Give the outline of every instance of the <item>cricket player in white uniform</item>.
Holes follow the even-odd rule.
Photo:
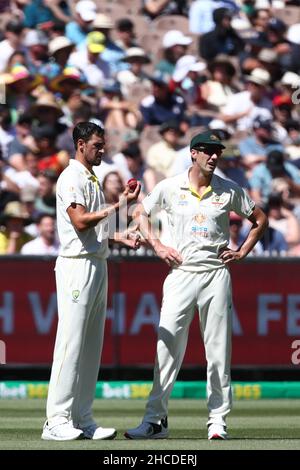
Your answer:
[[[168,425],[167,421],[168,401],[185,353],[189,329],[196,307],[199,312],[200,327],[205,349],[207,364],[208,439],[226,439],[227,435],[225,419],[231,408],[231,381],[230,377],[232,308],[231,281],[227,264],[244,258],[252,249],[267,227],[267,219],[264,213],[259,209],[242,188],[230,181],[225,180],[213,174],[224,145],[211,130],[193,137],[190,144],[192,166],[185,173],[161,181],[142,202],[135,214],[141,231],[159,257],[165,261],[172,268],[164,283],[153,384],[142,423],[136,428],[128,430],[124,435],[130,439],[155,439],[168,437]],[[241,247],[235,251],[228,248],[229,236],[229,214],[231,210],[242,216],[248,218],[252,225],[250,232]],[[157,208],[166,210],[170,239],[169,246],[165,246],[155,236],[148,216]]]
[[[116,435],[116,429],[98,427],[92,416],[92,407],[102,347],[106,312],[107,282],[108,229],[109,219],[122,207],[137,199],[140,189],[140,184],[132,193],[127,186],[120,198],[119,202],[106,208],[102,189],[92,167],[100,164],[104,149],[104,129],[92,123],[82,122],[74,127],[73,136],[76,153],[75,158],[62,173],[57,182],[57,225],[61,248],[55,267],[59,318],[47,404],[47,418],[42,435],[42,439],[63,441],[81,438],[94,439],[113,439]],[[121,239],[120,234],[116,234],[116,240],[136,249],[139,245],[138,239]]]

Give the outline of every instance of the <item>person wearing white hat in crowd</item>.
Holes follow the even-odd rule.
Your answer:
[[[82,46],[85,42],[86,36],[91,29],[92,23],[96,17],[97,13],[97,5],[91,0],[80,0],[75,7],[75,21],[70,22],[66,26],[66,35],[71,42],[78,46]]]
[[[143,70],[143,66],[149,64],[151,61],[144,50],[139,47],[132,47],[126,50],[126,54],[122,60],[124,62],[129,64],[129,70],[124,70],[120,71],[117,75],[117,80],[119,81],[124,98],[128,99],[132,98],[130,96],[133,84],[139,84],[147,89],[147,87],[150,93],[151,89],[151,83],[149,79],[147,74]]]
[[[163,73],[171,76],[174,72],[176,63],[182,56],[186,55],[187,50],[188,46],[192,44],[193,40],[191,37],[184,35],[181,31],[177,30],[171,30],[166,32],[162,40],[162,46],[164,50],[163,52],[164,58],[156,65],[155,69]]]
[[[44,65],[48,59],[48,39],[46,35],[41,31],[31,30],[27,32],[27,33],[24,39],[24,45],[26,49],[26,65],[29,71],[34,75],[41,74],[42,69]]]
[[[201,92],[201,87],[199,81],[200,76],[206,70],[206,66],[205,62],[196,60],[195,56],[191,55],[183,55],[176,63],[174,72],[170,81],[169,87],[172,92],[179,88],[184,98],[187,105],[193,105],[202,106],[204,103]]]
[[[298,24],[294,24],[289,27],[286,33],[286,38],[289,42],[290,50],[290,56],[288,65],[287,69],[294,72],[298,72],[300,69],[300,23],[296,23]]]
[[[259,68],[255,68],[248,77],[246,75],[246,90],[235,94],[230,97],[227,104],[222,111],[221,115],[219,116],[225,123],[229,123],[236,126],[237,130],[246,131],[252,127],[253,122],[258,115],[267,118],[272,118],[271,109],[272,111],[272,101],[267,97],[266,90],[271,78],[267,70]]]
[[[63,70],[66,66],[68,62],[69,57],[74,47],[74,45],[67,37],[63,36],[57,36],[50,41],[48,47],[48,52],[51,59],[41,68],[40,73],[49,79],[52,79],[56,77],[61,74]]]

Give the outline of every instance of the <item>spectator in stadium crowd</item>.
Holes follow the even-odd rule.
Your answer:
[[[32,194],[33,198],[37,195],[39,184],[37,177],[39,173],[38,164],[38,156],[31,151],[30,149],[25,147],[22,156],[22,169],[16,169],[11,166],[7,167],[5,171],[5,175],[9,177],[17,186],[19,191],[21,201],[23,202],[23,195],[28,193]]]
[[[111,39],[111,32],[114,27],[114,23],[110,17],[99,12],[93,22],[92,27],[93,31],[98,31],[105,35],[105,48],[101,55],[101,59],[107,62],[110,68],[110,76],[115,76],[120,71],[128,68],[128,64],[127,64],[121,60],[124,57],[125,51]]]
[[[245,169],[242,160],[240,151],[237,145],[228,143],[222,154],[222,157],[218,160],[216,169],[215,174],[226,179],[229,179],[245,189],[248,190],[250,189],[249,181],[246,175]]]
[[[63,70],[61,74],[53,79],[49,83],[49,89],[53,92],[60,95],[63,101],[66,103],[74,91],[78,89],[82,90],[86,87],[86,83],[85,76],[77,68],[73,66],[67,65]]]
[[[202,82],[206,80],[205,72],[207,67],[205,62],[196,60],[195,56],[191,55],[183,55],[176,63],[174,71],[169,83],[169,87],[170,91],[179,93],[184,99],[188,107],[189,113],[191,116],[194,112],[196,114],[198,109],[205,107],[206,101],[202,93]],[[197,123],[191,125],[199,125]]]
[[[122,142],[120,150],[113,154],[111,158],[112,163],[115,165],[116,169],[122,178],[124,183],[130,179],[133,176],[128,167],[127,161],[123,151],[127,148],[132,144],[140,146],[140,135],[138,131],[134,129],[126,129],[122,134]],[[108,138],[108,147],[110,141]]]
[[[120,196],[125,189],[124,184],[120,175],[117,171],[111,171],[105,175],[104,180],[103,178],[102,186],[105,197],[106,204],[111,205],[118,203]],[[125,211],[121,209],[118,214],[117,218],[112,223],[110,229],[113,231],[125,230],[127,227],[127,210]]]
[[[49,50],[49,59],[45,65],[41,67],[40,72],[43,76],[46,76],[48,80],[50,80],[58,76],[62,73],[68,62],[71,53],[74,48],[74,44],[65,36],[61,35],[55,37],[50,41],[48,46]]]
[[[58,176],[62,171],[68,164],[69,160],[67,153],[63,151],[59,151],[56,146],[57,131],[54,127],[48,124],[44,124],[40,125],[37,125],[32,128],[32,133],[37,149],[37,154],[39,158],[38,166],[40,171],[48,169],[52,170]]]
[[[8,105],[0,104],[0,139],[1,159],[7,162],[9,150],[9,144],[13,141],[14,137],[14,128],[12,124],[11,114]]]
[[[75,10],[75,20],[68,22],[66,26],[65,33],[67,38],[74,44],[79,47],[84,46],[87,34],[93,29],[92,24],[96,17],[97,13],[97,5],[91,0],[81,0],[76,3]]]
[[[122,18],[117,21],[115,27],[117,40],[115,41],[117,46],[119,46],[125,53],[130,48],[138,46],[135,40],[136,35],[134,30],[135,26],[131,19],[127,18]]]
[[[55,187],[57,179],[57,174],[52,170],[48,169],[39,173],[38,178],[39,185],[34,207],[36,214],[46,214],[54,216],[56,213],[56,204]]]
[[[7,68],[8,62],[12,54],[17,51],[23,49],[23,31],[24,27],[22,23],[15,19],[8,22],[5,27],[5,38],[0,43],[0,73],[4,72]]]
[[[8,157],[9,165],[13,168],[17,170],[25,170],[24,157],[28,150],[28,147],[35,147],[33,139],[31,135],[32,115],[28,112],[27,112],[19,116],[18,120],[15,126],[15,135],[13,139],[9,144],[8,151]]]
[[[107,173],[104,178],[102,184],[103,191],[105,195],[105,200],[107,204],[113,204],[119,201],[120,194],[124,191],[124,184],[121,177],[119,173],[115,171],[110,171],[112,172]]]
[[[143,118],[144,125],[159,125],[166,121],[174,119],[179,121],[183,121],[186,106],[183,98],[179,95],[175,93],[171,94],[169,87],[169,80],[167,76],[156,71],[151,77],[149,77],[152,83],[152,95],[147,96],[142,100],[140,108]]]
[[[217,56],[215,60],[210,63],[208,67],[211,77],[201,85],[201,91],[203,99],[211,106],[216,108],[218,110],[222,110],[224,106],[226,106],[230,97],[238,91],[233,82],[236,72],[235,68],[228,58],[225,58],[223,54],[222,56]]]
[[[93,87],[102,87],[104,80],[110,77],[110,67],[108,63],[101,58],[101,54],[105,49],[105,35],[99,31],[92,31],[86,35],[86,46],[72,53],[69,58],[69,63],[74,66],[84,74],[89,85]]]
[[[20,253],[23,255],[53,255],[57,256],[59,251],[59,243],[57,239],[56,232],[56,226],[54,217],[48,214],[41,214],[36,222],[37,227],[38,231],[38,236],[34,239],[24,244],[21,249]]]
[[[26,48],[26,65],[31,74],[35,75],[42,74],[43,69],[46,63],[49,59],[48,54],[48,44],[49,40],[45,33],[41,31],[30,30],[26,34],[24,40],[24,44]]]
[[[21,50],[17,50],[11,55],[8,61],[6,70],[4,71],[7,73],[9,73],[14,66],[17,65],[21,65],[26,66],[26,55],[25,51]]]
[[[213,19],[213,13],[215,9],[223,7],[233,11],[234,12],[238,12],[239,8],[234,0],[226,0],[222,1],[216,0],[195,0],[191,2],[189,10],[189,30],[193,33],[198,35],[202,35],[211,31],[215,28],[215,23]]]
[[[285,206],[281,193],[271,193],[268,199],[268,214],[269,226],[277,230],[282,234],[284,238],[287,243],[289,251],[300,243],[300,224],[296,217],[290,208]]]
[[[106,80],[102,87],[102,96],[99,102],[99,117],[108,129],[111,128],[124,129],[130,127],[135,129],[142,120],[142,116],[137,106],[132,101],[128,101],[123,98],[119,82],[113,79]]]
[[[127,170],[130,174],[130,178],[134,178],[138,180],[141,184],[141,191],[143,196],[150,192],[156,184],[156,176],[154,172],[151,168],[147,168],[144,161],[140,147],[136,144],[132,143],[123,149],[123,153],[125,157],[126,161]]]
[[[284,95],[278,95],[273,98],[272,102],[273,106],[273,113],[274,119],[273,123],[274,129],[274,134],[277,140],[282,143],[286,144],[288,140],[288,134],[286,128],[287,122],[292,119],[293,113],[293,108],[294,106],[291,98]]]
[[[287,140],[287,144],[285,145],[285,149],[288,155],[290,160],[299,168],[300,154],[300,124],[298,120],[293,119],[289,119],[286,123],[285,128],[288,134]]]
[[[146,159],[147,165],[154,170],[157,175],[157,182],[161,179],[171,176],[170,172],[174,163],[174,161],[177,155],[177,151],[183,147],[180,143],[180,138],[185,134],[181,131],[179,123],[175,120],[167,121],[160,126],[159,131],[161,137],[160,141],[151,145],[147,152]]]
[[[32,75],[26,67],[22,65],[16,64],[12,68],[9,73],[5,75],[4,82],[6,85],[6,98],[7,104],[10,109],[13,124],[15,125],[18,119],[19,115],[29,110],[30,106],[34,103],[34,98],[32,93],[35,88],[43,83],[42,77],[37,75]]]
[[[7,203],[13,200],[18,200],[19,196],[20,188],[7,174],[5,170],[6,166],[4,160],[3,162],[1,147],[0,150],[0,214],[4,208]]]
[[[134,90],[133,86],[138,84],[144,87],[145,91],[149,89],[149,93],[151,89],[151,83],[146,72],[143,71],[143,66],[152,62],[143,49],[139,47],[132,47],[127,49],[126,53],[122,60],[128,64],[129,64],[129,69],[118,72],[117,76],[117,80],[120,84],[122,93],[126,100],[130,100],[132,97],[132,91],[134,94]]]
[[[265,69],[255,68],[250,75],[245,77],[246,81],[246,90],[242,91],[231,96],[228,100],[226,105],[222,110],[220,117],[224,122],[235,126],[237,130],[247,131],[251,128],[256,117],[261,116],[264,118],[271,118],[272,103],[267,94],[266,89],[270,81],[270,74]]]
[[[300,24],[298,23],[296,24],[290,25],[287,31],[286,38],[289,42],[290,51],[287,63],[285,69],[298,73],[300,70]]]
[[[155,66],[155,69],[171,77],[174,72],[177,61],[182,57],[186,55],[188,46],[192,44],[193,40],[191,37],[185,35],[179,30],[170,30],[164,34],[162,41],[163,51],[163,59],[158,62]]]
[[[245,166],[250,169],[259,163],[266,161],[266,156],[269,151],[274,149],[283,150],[283,146],[279,141],[275,139],[275,129],[273,120],[269,119],[265,119],[259,116],[253,121],[252,130],[254,134],[240,140],[239,147],[243,160]]]
[[[276,52],[277,56],[277,60],[283,70],[287,70],[291,64],[291,46],[285,35],[287,29],[286,25],[283,21],[278,18],[273,17],[269,21],[267,25],[266,31],[267,39],[267,47],[271,48],[271,50]]]
[[[36,101],[31,107],[29,111],[31,114],[36,125],[45,125],[52,126],[58,134],[65,129],[63,125],[59,123],[60,118],[64,115],[63,114],[60,104],[60,100],[56,99],[53,93],[47,91],[40,93]]]
[[[285,159],[285,155],[283,151],[277,150],[271,150],[267,155],[266,161],[256,166],[253,171],[252,175],[250,179],[251,195],[255,202],[261,205],[267,203],[269,195],[273,192],[287,192],[289,197],[300,197],[300,173],[297,167]]]
[[[24,231],[24,225],[30,223],[28,214],[25,212],[21,202],[17,201],[8,202],[3,211],[0,222],[3,228],[0,232],[0,254],[14,254],[19,253],[21,249],[24,244],[31,240],[32,237]]]
[[[232,10],[225,8],[216,8],[213,13],[213,19],[215,23],[215,28],[211,31],[203,35],[200,40],[199,51],[200,56],[209,61],[213,60],[219,54],[227,54],[230,56],[238,56],[243,50],[245,45],[243,40],[235,31],[231,26],[232,14]]]

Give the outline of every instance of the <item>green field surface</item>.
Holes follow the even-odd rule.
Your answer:
[[[0,401],[0,450],[6,449],[41,450],[39,449],[57,450],[78,449],[115,451],[120,450],[196,450],[209,449],[220,450],[233,449],[238,450],[277,449],[300,449],[300,400],[280,400],[238,401],[234,402],[234,408],[227,420],[230,439],[226,441],[207,441],[206,423],[207,413],[205,401],[201,400],[171,400],[169,410],[169,421],[170,437],[166,440],[150,440],[134,441],[126,440],[123,435],[126,429],[138,425],[143,414],[145,404],[145,400],[95,400],[94,409],[95,418],[102,426],[115,427],[118,431],[117,438],[113,441],[95,441],[85,440],[69,442],[44,442],[40,438],[45,412],[45,400],[34,399],[14,400],[4,400]]]

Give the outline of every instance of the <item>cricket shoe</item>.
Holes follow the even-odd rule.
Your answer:
[[[211,423],[208,427],[208,440],[226,440],[228,436],[227,437],[226,426],[223,426],[225,425],[215,423]]]
[[[65,420],[67,421],[57,424],[50,426],[47,420],[44,425],[43,430],[41,438],[43,440],[64,441],[68,441],[75,440],[83,438],[83,431],[79,429],[74,428],[72,422]]]
[[[168,437],[168,423],[167,418],[162,419],[160,424],[151,423],[147,422],[142,422],[137,428],[130,429],[125,432],[124,436],[129,439],[164,439]]]
[[[83,432],[84,438],[94,440],[111,440],[115,438],[117,434],[117,431],[113,428],[107,428],[99,427],[95,424],[92,424],[89,426],[81,428],[82,432]]]

